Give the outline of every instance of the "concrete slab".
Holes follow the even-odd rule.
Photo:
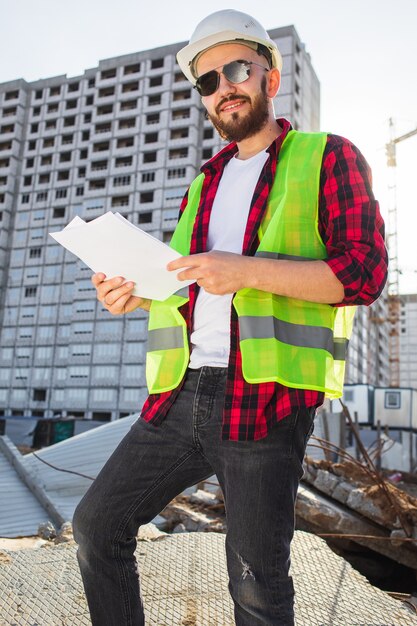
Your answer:
[[[224,535],[212,533],[190,533],[166,537],[155,542],[139,542],[136,554],[140,568],[143,594],[148,626],[233,626],[233,607],[228,593],[224,551]],[[333,553],[321,538],[297,530],[293,545],[292,573],[297,591],[296,604],[297,626],[417,626],[417,615],[405,604],[393,599],[385,593],[374,587],[345,561]],[[64,544],[60,546],[13,552],[3,551],[0,555],[0,626],[91,626],[75,555],[75,545]]]

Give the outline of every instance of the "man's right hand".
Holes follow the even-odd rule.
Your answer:
[[[138,308],[149,310],[151,302],[151,300],[131,295],[135,285],[133,282],[125,282],[125,279],[121,277],[114,277],[106,280],[106,275],[102,273],[97,273],[92,276],[92,282],[97,292],[97,298],[110,313],[114,315],[119,315],[131,312]]]

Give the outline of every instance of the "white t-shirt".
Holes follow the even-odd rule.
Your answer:
[[[246,226],[254,191],[263,167],[269,155],[265,150],[248,159],[242,160],[233,157],[224,169],[212,208],[208,232],[207,251],[213,250],[226,251],[241,254]],[[230,349],[230,313],[233,294],[220,296],[207,293],[204,289],[200,288],[194,309],[193,330],[191,337],[191,349],[190,368],[198,368],[204,365],[222,367],[227,367]]]

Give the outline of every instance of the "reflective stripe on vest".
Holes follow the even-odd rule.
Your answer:
[[[278,260],[283,260],[304,261],[309,261],[314,260],[310,257],[296,256],[294,255],[264,251],[257,251],[255,254],[256,257],[261,258],[266,258]]]
[[[273,338],[281,342],[295,346],[326,350],[335,360],[345,360],[348,342],[347,338],[342,338],[338,339],[334,338],[332,329],[317,326],[294,324],[278,319],[272,316],[268,317],[248,316],[239,316],[239,322],[240,340],[251,339],[262,339]]]
[[[166,350],[170,349],[181,348],[183,347],[183,333],[181,327],[177,326],[162,328],[148,331],[148,351]]]
[[[346,350],[353,322],[354,307],[338,307],[288,298],[252,289],[242,289],[235,294],[233,305],[238,315],[243,376],[248,383],[274,381],[292,387],[323,391],[330,398],[340,397],[342,393]],[[280,260],[307,261],[326,259],[327,252],[318,230],[318,199],[322,157],[328,136],[323,133],[301,133],[290,130],[280,149],[276,173],[258,235],[260,242],[256,256]],[[188,300],[188,288],[180,290],[165,301],[152,303],[149,321],[150,341],[148,349],[146,373],[149,393],[160,393],[177,387],[184,376],[189,359],[189,347],[185,321],[177,309]],[[186,206],[170,245],[183,255],[189,254],[191,238],[196,214],[199,206],[204,175],[200,174],[191,185]]]

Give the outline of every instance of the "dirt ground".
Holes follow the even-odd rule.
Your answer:
[[[38,536],[32,536],[34,537],[11,538],[4,538],[0,537],[0,550],[5,550],[12,551],[38,548],[47,543],[47,541],[42,539]]]

